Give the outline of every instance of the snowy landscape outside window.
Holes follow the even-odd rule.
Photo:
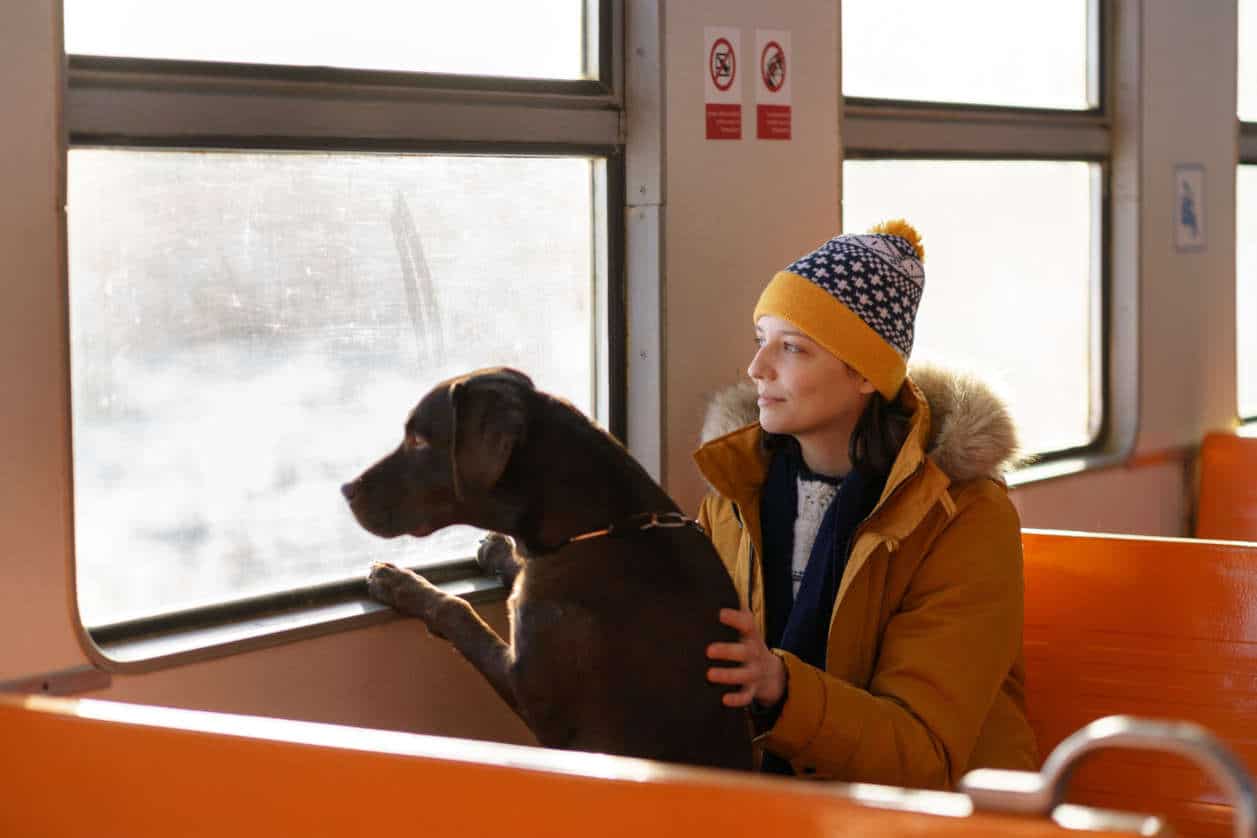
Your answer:
[[[515,365],[592,416],[596,412],[592,184],[595,165],[591,160],[340,154],[80,150],[71,152],[69,226],[76,535],[81,613],[89,625],[362,574],[375,558],[410,565],[474,554],[477,533],[455,526],[422,540],[381,541],[356,525],[337,488],[399,442],[406,412],[433,384],[484,365]]]

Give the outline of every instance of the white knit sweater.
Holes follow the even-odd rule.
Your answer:
[[[823,480],[811,480],[800,475],[797,480],[797,509],[793,533],[792,578],[792,596],[797,596],[824,514],[839,491],[839,486]]]

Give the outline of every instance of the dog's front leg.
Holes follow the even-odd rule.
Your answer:
[[[421,619],[434,634],[450,641],[461,654],[476,667],[508,705],[518,714],[519,710],[511,673],[513,658],[512,652],[491,627],[484,622],[466,601],[445,593],[414,572],[386,563],[374,563],[368,577],[368,592],[373,599],[390,606],[400,613]]]

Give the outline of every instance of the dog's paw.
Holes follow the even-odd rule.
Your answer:
[[[480,542],[476,557],[476,561],[482,572],[488,575],[504,576],[510,574],[514,570],[517,563],[514,553],[514,545],[510,538],[499,533],[489,532]]]
[[[433,594],[440,595],[439,591],[427,581],[413,572],[389,563],[377,562],[372,566],[367,579],[367,590],[372,599],[389,606],[401,613],[421,618],[425,617],[434,598]]]

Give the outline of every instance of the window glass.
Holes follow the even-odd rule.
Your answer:
[[[557,79],[585,78],[584,0],[531,0],[522,3],[499,0],[358,0],[352,3],[310,2],[306,0],[219,0],[213,3],[191,3],[162,0],[65,0],[65,50],[71,54],[163,59],[270,64]]]
[[[1097,384],[1102,367],[1098,347],[1098,270],[1099,165],[1081,162],[1025,161],[849,160],[844,165],[844,229],[860,233],[881,220],[904,217],[921,233],[925,249],[926,284],[916,323],[912,362],[934,362],[972,369],[1006,395],[1026,450],[1043,453],[1092,443],[1099,430],[1101,407]]]
[[[1244,121],[1257,121],[1257,78],[1253,78],[1257,71],[1257,9],[1252,0],[1238,0],[1238,76],[1237,80],[1238,102],[1237,112],[1240,119]]]
[[[1237,330],[1238,410],[1240,417],[1257,419],[1257,165],[1239,165],[1237,176],[1237,283],[1236,296]]]
[[[338,488],[400,442],[406,412],[437,381],[478,367],[509,363],[592,415],[597,391],[595,255],[593,189],[603,163],[590,158],[505,158],[379,154],[204,152],[75,149],[70,154],[68,223],[76,556],[80,608],[86,626],[365,574],[376,558],[410,565],[473,554],[477,532],[454,527],[424,539],[379,540],[356,525]]]
[[[845,97],[1084,110],[1097,104],[1089,73],[1090,0],[1054,0],[1050,2],[1009,2],[1005,0],[957,0],[949,3],[930,0],[842,0],[842,78]]]

